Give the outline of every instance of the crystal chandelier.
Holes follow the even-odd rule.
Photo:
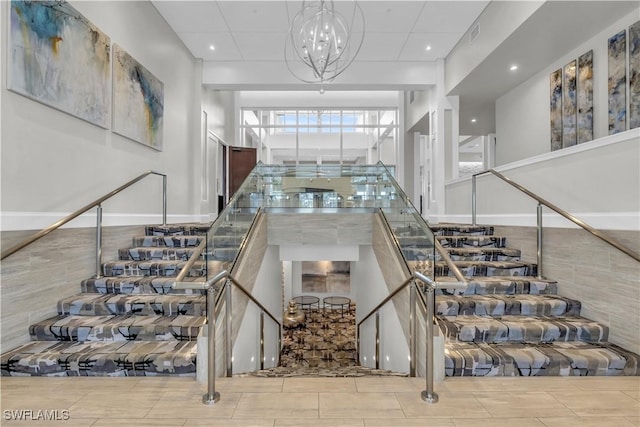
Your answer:
[[[355,0],[341,3],[350,5],[351,13],[350,20],[336,10],[333,0],[303,1],[302,8],[292,19],[285,45],[285,61],[290,72],[298,79],[306,83],[319,83],[321,87],[320,92],[324,93],[323,83],[332,81],[346,69],[353,61],[361,48],[364,38],[364,15],[361,8]],[[359,34],[353,33],[356,27]]]

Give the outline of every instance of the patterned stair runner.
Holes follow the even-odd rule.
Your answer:
[[[103,277],[86,279],[81,282],[81,294],[63,298],[57,302],[58,315],[28,326],[32,342],[5,353],[0,356],[2,375],[39,376],[121,376],[144,375],[180,375],[195,376],[196,364],[196,339],[206,321],[206,297],[202,290],[175,290],[170,286],[208,230],[209,225],[197,224],[179,225],[146,227],[144,236],[133,237],[132,247],[118,250],[118,260],[103,263]],[[227,268],[236,251],[234,244],[238,240],[233,229],[225,229],[214,241],[221,246],[211,251],[221,255],[209,263],[207,267],[215,269]],[[186,281],[198,281],[203,279],[207,266],[202,259],[189,272]]]
[[[640,356],[607,342],[609,328],[580,316],[581,302],[557,295],[559,285],[554,281],[537,278],[537,265],[520,260],[520,250],[506,247],[506,237],[493,235],[493,227],[450,224],[432,227],[437,239],[469,281],[467,290],[454,292],[439,291],[436,296],[437,319],[445,338],[445,372],[447,376],[499,376],[640,375]],[[400,239],[411,267],[423,272],[434,270],[438,281],[456,281],[452,273],[438,254],[420,244],[417,238],[401,235],[409,231],[399,229]]]

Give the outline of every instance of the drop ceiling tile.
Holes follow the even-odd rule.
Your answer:
[[[487,1],[475,1],[428,1],[425,6],[413,29],[416,32],[429,32],[444,33],[448,32],[457,33],[466,31],[484,9],[489,2]]]
[[[360,52],[356,59],[360,61],[396,61],[408,37],[408,33],[379,33],[367,32]],[[359,40],[359,34],[354,36]]]
[[[228,31],[226,24],[216,3],[212,1],[162,1],[154,0],[153,5],[161,14],[176,33],[191,32]]]
[[[457,43],[464,33],[412,33],[409,37],[402,51],[399,56],[399,60],[408,61],[432,61],[441,58],[445,58]],[[426,48],[427,44],[431,46],[431,50],[427,52]]]
[[[239,60],[243,59],[236,46],[235,42],[229,33],[180,33],[179,36],[182,39],[186,46],[196,58],[201,58],[205,60],[220,61]],[[209,47],[212,43],[216,49],[212,51]]]
[[[217,2],[224,18],[231,32],[280,32],[287,31],[289,26],[287,18],[287,2],[279,1],[231,1],[227,0]]]
[[[284,60],[284,47],[287,33],[250,33],[240,32],[234,34],[234,38],[243,58],[249,58],[253,60]]]
[[[364,13],[366,30],[367,32],[372,31],[378,33],[388,32],[392,33],[403,32],[409,32],[419,15],[424,5],[425,1],[361,1],[359,3]]]

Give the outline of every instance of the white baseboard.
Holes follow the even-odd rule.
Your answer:
[[[575,213],[574,216],[596,229],[603,230],[631,230],[640,231],[640,212],[618,212],[614,213]],[[477,215],[477,224],[513,226],[528,226],[533,227],[537,226],[537,218],[535,214],[492,214],[488,215]],[[543,227],[558,228],[579,228],[579,226],[557,214],[553,213],[543,213]],[[466,215],[457,214],[453,215],[431,216],[426,217],[430,224],[447,223],[459,223],[468,224],[472,223],[470,214]]]
[[[0,212],[0,231],[37,230],[43,229],[55,223],[70,214],[67,212]],[[149,225],[162,223],[162,215],[158,214],[131,214],[103,213],[102,225],[106,227],[111,226]],[[96,226],[96,212],[92,211],[78,217],[61,227],[62,228],[87,228]],[[167,222],[171,223],[210,222],[209,215],[196,215],[174,214],[172,215],[167,215]]]

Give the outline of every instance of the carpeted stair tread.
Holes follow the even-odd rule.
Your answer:
[[[608,342],[598,343],[589,343],[577,341],[571,342],[535,343],[503,343],[493,344],[446,341],[445,346],[445,376],[612,376],[640,376],[640,356]]]
[[[455,265],[459,268],[461,272],[465,277],[480,276],[535,276],[537,273],[537,264],[520,261],[455,261]],[[435,276],[444,276],[453,275],[453,273],[444,261],[437,261],[435,264]]]
[[[163,375],[194,376],[196,371],[196,341],[161,341],[75,342],[33,341],[0,355],[2,376],[148,376]]]
[[[482,247],[486,248],[493,247],[498,248],[506,246],[506,237],[491,235],[469,236],[462,236],[436,236],[437,239],[443,247],[455,247],[459,248],[474,247]]]
[[[197,236],[200,235],[206,235],[211,227],[212,223],[194,223],[190,224],[181,224],[159,225],[145,226],[145,235],[150,236],[168,236],[191,235]]]
[[[122,276],[95,278],[86,279],[81,282],[81,292],[86,293],[111,294],[133,294],[137,295],[142,294],[204,294],[206,291],[195,289],[173,289],[172,285],[175,281],[175,277],[151,276],[134,276],[120,275]],[[203,281],[203,277],[198,276],[194,277],[185,277],[184,282],[195,281]]]
[[[135,247],[155,247],[178,248],[197,247],[206,236],[204,235],[179,235],[175,236],[136,236],[132,238],[132,245]]]
[[[176,294],[172,295],[154,294],[139,295],[131,294],[94,294],[86,293],[68,297],[58,301],[58,315],[67,315],[97,316],[110,315],[179,315],[202,316],[206,315],[206,295],[196,295]]]
[[[163,248],[141,247],[118,249],[119,261],[154,261],[158,260],[171,261],[179,260],[186,261],[190,259],[196,248]],[[205,255],[208,255],[210,260],[227,261],[233,261],[238,253],[239,248],[233,247],[228,247],[218,248],[214,247],[206,252],[201,253],[200,259],[204,259]]]
[[[562,316],[558,317],[544,316],[522,316],[506,315],[498,317],[467,315],[459,316],[438,316],[440,326],[445,336],[451,339],[466,342],[483,342],[487,343],[508,342],[523,342],[532,343],[539,342],[572,341],[599,342],[608,340],[608,327],[588,319],[576,316]]]
[[[429,226],[436,236],[452,236],[456,235],[469,236],[473,235],[476,236],[485,236],[494,234],[494,227],[492,226],[461,224],[446,224],[443,223]]]
[[[557,282],[552,280],[542,279],[532,276],[524,276],[520,277],[510,276],[493,276],[489,277],[477,276],[469,278],[467,287],[463,292],[459,291],[454,292],[457,294],[472,295],[482,295],[501,294],[512,295],[517,294],[548,295],[557,294]],[[458,281],[455,277],[449,276],[437,277],[437,282]],[[439,293],[447,294],[451,292],[444,290]]]
[[[471,315],[486,316],[502,316],[506,315],[529,316],[579,316],[581,305],[579,301],[556,295],[471,295],[467,296],[449,295],[436,295],[436,314],[447,316]]]
[[[60,315],[29,325],[29,330],[32,340],[51,341],[120,341],[135,340],[156,341],[171,340],[188,341],[196,339],[200,329],[206,322],[205,316],[188,316],[184,315],[166,316],[158,316],[154,315],[146,316],[129,315],[117,316],[93,316]]]
[[[519,249],[507,248],[483,248],[476,247],[472,248],[445,248],[450,258],[454,261],[520,261],[521,252]],[[440,254],[435,255],[440,259]]]
[[[103,263],[103,274],[110,277],[123,275],[132,276],[177,276],[188,261],[175,260],[130,261],[117,260]],[[206,274],[205,261],[196,261],[186,276],[203,276]]]

